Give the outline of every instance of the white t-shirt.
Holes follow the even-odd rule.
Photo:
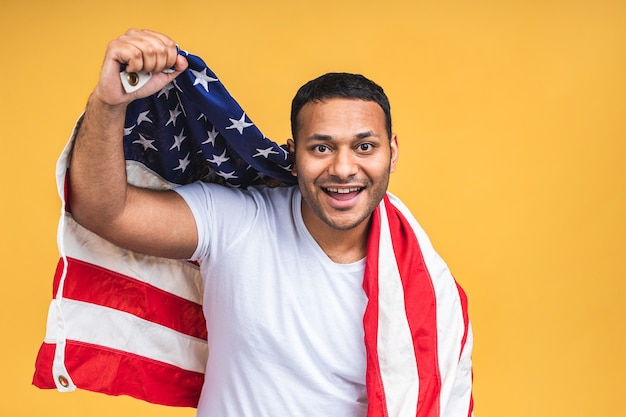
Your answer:
[[[301,215],[301,195],[297,187],[253,188],[243,191],[210,184],[197,183],[177,189],[190,206],[198,226],[199,243],[192,259],[199,261],[205,285],[203,307],[208,329],[209,357],[198,413],[202,417],[315,417],[353,417],[366,415],[365,368],[366,364],[362,319],[367,301],[362,286],[365,260],[350,264],[336,264],[329,259],[307,230]]]

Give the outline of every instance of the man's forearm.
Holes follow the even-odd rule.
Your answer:
[[[89,100],[83,119],[76,136],[70,164],[69,177],[69,199],[72,209],[73,217],[80,223],[92,230],[97,231],[108,224],[123,211],[127,195],[127,185],[122,140],[126,105],[111,106],[99,100],[92,95]]]

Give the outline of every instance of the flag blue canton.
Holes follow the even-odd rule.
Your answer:
[[[171,83],[152,96],[132,102],[127,109],[124,136],[124,150],[126,159],[140,162],[168,181],[175,184],[185,184],[197,181],[217,182],[236,187],[267,183],[269,179],[282,184],[294,184],[296,179],[291,175],[291,163],[287,149],[266,138],[224,87],[217,77],[200,58],[182,50],[178,52],[187,58],[190,66]]]

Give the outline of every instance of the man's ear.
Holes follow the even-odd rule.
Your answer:
[[[390,173],[391,173],[395,172],[396,168],[396,164],[399,156],[399,148],[397,136],[396,134],[392,134],[392,137],[390,138],[391,156]]]
[[[292,166],[292,168],[291,172],[293,176],[297,176],[296,163],[296,158],[295,156],[296,148],[294,140],[290,138],[290,139],[287,140],[287,148],[289,153]]]

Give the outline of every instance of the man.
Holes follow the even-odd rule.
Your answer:
[[[292,187],[232,189],[214,184],[196,183],[169,191],[155,191],[127,185],[122,143],[126,107],[133,100],[156,93],[188,67],[186,59],[177,53],[174,41],[155,32],[132,30],[109,44],[98,84],[91,95],[74,146],[69,173],[69,199],[74,220],[120,247],[156,256],[199,261],[205,287],[203,305],[209,337],[209,356],[198,416],[365,416],[368,409],[363,319],[368,300],[362,288],[372,215],[386,194],[390,174],[395,170],[398,154],[397,136],[392,133],[389,103],[381,87],[359,75],[328,74],[306,84],[298,91],[292,106],[292,139],[287,141],[298,185]],[[468,402],[467,386],[460,395],[454,372],[434,377],[435,395],[445,399],[441,405],[417,404],[413,408],[445,409],[457,396]],[[130,94],[123,90],[119,75],[121,63],[130,72],[151,72],[153,76],[145,86]],[[469,355],[471,343],[465,348],[458,346],[455,360]],[[465,403],[463,416],[471,412],[471,406]],[[409,394],[399,402],[414,401]],[[431,388],[423,383],[420,393]],[[420,303],[418,299],[405,301],[409,304]],[[396,395],[391,389],[385,395]]]

